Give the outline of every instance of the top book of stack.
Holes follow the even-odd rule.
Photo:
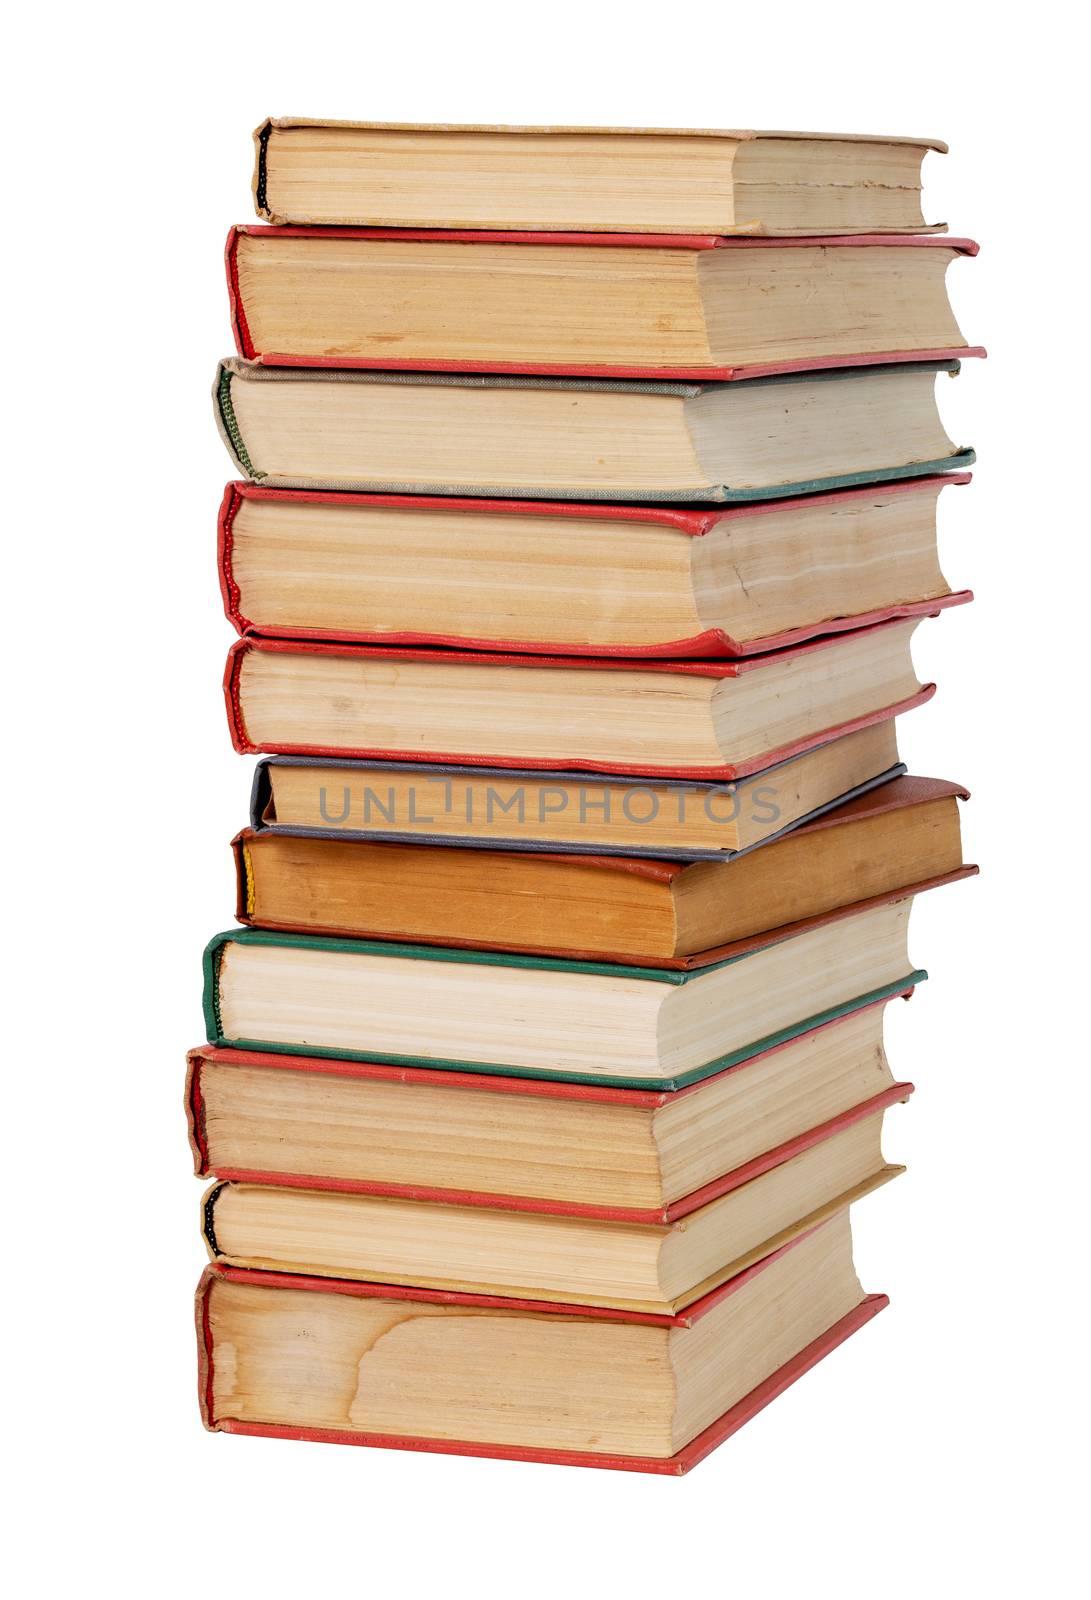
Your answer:
[[[946,224],[926,225],[920,203],[921,165],[928,150],[946,152],[946,145],[936,139],[740,130],[418,125],[276,118],[256,129],[255,204],[260,218],[302,225],[489,230],[769,236],[943,232]]]

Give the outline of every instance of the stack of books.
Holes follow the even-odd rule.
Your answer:
[[[205,951],[206,1043],[190,1053],[187,1099],[210,1261],[198,1293],[201,1408],[212,1430],[681,1474],[887,1304],[861,1288],[853,1267],[848,1208],[897,1174],[880,1149],[884,1112],[912,1092],[883,1054],[884,1007],[923,981],[906,948],[913,896],[963,877],[958,784],[905,774],[896,722],[934,692],[915,675],[909,641],[920,621],[972,598],[947,584],[937,561],[936,504],[974,458],[943,431],[935,382],[970,354],[945,296],[945,270],[977,247],[925,226],[918,191],[928,141],[839,135],[380,125],[284,119],[257,131],[256,206],[266,225],[233,229],[226,261],[238,356],[221,362],[213,393],[218,424],[242,478],[225,491],[218,528],[225,611],[237,630],[224,682],[235,749],[258,754],[249,826],[234,839],[240,923]]]

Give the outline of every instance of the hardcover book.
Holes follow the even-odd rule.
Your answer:
[[[920,200],[921,164],[928,151],[947,151],[941,140],[847,134],[627,128],[467,126],[360,122],[289,117],[268,119],[255,132],[254,198],[258,215],[274,223],[509,230],[740,234],[858,234],[925,230]]]
[[[511,655],[245,638],[229,651],[223,687],[234,748],[244,752],[448,762],[487,766],[721,780],[740,778],[922,704],[935,689],[918,681],[909,648],[916,620],[889,621],[738,661],[651,661]]]
[[[978,253],[973,241],[912,235],[768,239],[689,236],[459,232],[247,226],[232,229],[225,249],[233,328],[239,355],[273,365],[509,372],[730,379],[825,367],[984,354],[965,340],[950,308],[944,279],[951,261]]]
[[[840,1213],[677,1314],[648,1313],[504,1300],[493,1297],[213,1266],[206,1270],[196,1296],[200,1400],[206,1427],[224,1432],[681,1475],[887,1304],[885,1295],[864,1295],[853,1268],[848,1213]]]
[[[883,1000],[820,1025],[687,1088],[651,1091],[247,1050],[205,1044],[188,1055],[186,1110],[196,1174],[226,1180],[454,1203],[480,1202],[507,1208],[638,1222],[670,1223],[721,1191],[723,1173],[754,1177],[794,1152],[800,1140],[866,1102],[878,1102],[897,1088],[883,1048]]]
[[[468,375],[275,367],[232,359],[221,362],[214,389],[215,412],[222,437],[239,471],[267,487],[428,495],[596,501],[731,503],[776,499],[935,474],[972,464],[973,451],[953,444],[941,424],[935,393],[936,374],[958,372],[958,362],[851,368],[725,383]]]
[[[890,716],[737,781],[716,783],[663,779],[624,780],[593,773],[490,768],[449,763],[342,760],[303,756],[264,757],[255,767],[249,819],[253,830],[288,836],[435,843],[453,847],[502,848],[572,854],[613,854],[652,859],[729,859],[781,835],[801,823],[905,773],[898,757],[895,720]]]
[[[673,863],[636,858],[452,849],[439,846],[289,836],[247,829],[233,841],[237,881],[237,918],[255,927],[612,960],[637,963],[703,959],[737,941],[897,890],[906,893],[963,869],[957,800],[967,791],[939,780],[902,776],[730,862]]]
[[[969,591],[952,592],[939,567],[936,544],[936,506],[944,486],[969,482],[965,473],[713,510],[279,490],[247,482],[232,483],[225,492],[218,523],[220,582],[227,616],[240,634],[545,653],[709,658],[746,656],[897,616],[921,615],[969,600]]]
[[[208,1042],[238,1048],[650,1089],[676,1088],[698,1081],[867,1003],[903,992],[925,977],[907,958],[909,899],[894,894],[745,941],[704,966],[642,966],[243,929],[218,933],[204,951],[205,1013]]]

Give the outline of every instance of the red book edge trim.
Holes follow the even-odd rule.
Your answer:
[[[327,746],[252,742],[247,734],[240,699],[240,677],[243,658],[253,649],[285,653],[350,655],[363,649],[378,659],[436,661],[437,655],[429,651],[246,637],[235,642],[228,654],[223,684],[232,747],[244,754],[277,754],[315,756],[330,760],[359,758],[496,767],[502,769],[543,771],[574,770],[616,775],[690,779],[731,780],[757,772],[841,736],[889,720],[930,700],[937,690],[934,683],[923,685],[916,693],[900,701],[798,739],[738,763],[715,766],[670,767],[561,758],[554,760],[523,758],[518,762],[496,753],[432,752],[370,748],[335,749]],[[573,669],[650,670],[710,677],[728,677],[759,668],[769,656],[722,662],[692,661],[659,662],[653,665],[621,659],[508,656],[450,651],[444,659],[471,664],[537,667],[547,664]],[[790,648],[778,655],[795,655],[830,646],[849,635],[828,635]],[[901,625],[897,619],[872,626],[888,627]]]
[[[906,1102],[915,1089],[912,1083],[901,1082],[763,1153],[667,1206],[656,1208],[605,1206],[466,1190],[317,1177],[229,1167],[216,1168],[216,1183],[243,1183],[265,1187],[295,1189],[360,1196],[371,1196],[426,1203],[578,1218],[637,1225],[669,1226],[843,1131],[899,1102]]]
[[[853,630],[887,621],[938,616],[942,610],[972,602],[973,592],[967,589],[929,600],[889,606],[883,609],[830,619],[740,643],[718,628],[694,636],[647,646],[580,645],[558,641],[532,641],[396,631],[354,632],[303,627],[237,627],[240,635],[259,638],[475,650],[555,656],[560,650],[606,659],[741,659],[832,634]]]
[[[844,354],[760,364],[713,367],[664,367],[641,365],[480,361],[476,360],[411,360],[372,356],[365,361],[349,358],[254,351],[247,331],[244,345],[235,334],[240,354],[265,366],[331,370],[383,370],[470,374],[485,374],[678,381],[699,383],[727,382],[853,367],[926,363],[987,357],[984,346],[966,346]],[[240,304],[232,327],[245,328],[244,314]]]
[[[823,636],[780,651],[769,652],[766,657],[735,662],[719,661],[662,661],[653,664],[567,654],[531,659],[524,654],[457,650],[438,652],[433,649],[398,646],[360,646],[349,643],[288,639],[249,638],[236,641],[232,652],[244,652],[250,648],[282,653],[329,655],[346,655],[359,658],[426,661],[447,660],[469,665],[506,666],[539,669],[544,665],[575,670],[651,671],[716,678],[736,677],[771,663],[832,647],[843,641],[837,637]],[[890,622],[872,624],[854,631],[863,635],[898,625]]]
[[[719,522],[753,516],[768,515],[806,505],[826,505],[868,496],[913,493],[938,485],[970,483],[973,474],[965,470],[781,499],[690,510],[664,505],[640,505],[462,497],[275,488],[240,479],[226,485],[220,519],[229,510],[235,498],[394,509],[465,512],[483,515],[520,515],[646,523],[659,525],[697,537],[705,534]]]
[[[669,1458],[625,1456],[579,1451],[563,1451],[407,1436],[373,1434],[216,1419],[213,1408],[214,1357],[207,1303],[211,1281],[207,1271],[198,1290],[197,1304],[199,1396],[203,1422],[209,1430],[246,1435],[511,1460],[681,1476],[691,1469],[890,1303],[886,1294],[870,1295],[720,1417],[679,1452]],[[293,1287],[301,1287],[308,1280],[299,1280]]]

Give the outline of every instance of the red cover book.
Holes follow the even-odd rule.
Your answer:
[[[481,750],[472,752],[364,746],[350,748],[316,742],[307,744],[254,739],[248,730],[241,689],[243,667],[250,653],[311,656],[371,662],[446,664],[522,670],[548,668],[604,673],[640,672],[717,679],[733,678],[889,629],[905,625],[902,619],[894,619],[844,634],[826,636],[763,655],[734,661],[636,661],[618,658],[526,656],[484,652],[444,651],[244,637],[229,650],[223,683],[228,722],[233,745],[240,753],[383,759],[418,762],[453,763],[511,769],[572,770],[639,776],[733,780],[763,769],[840,736],[901,714],[931,699],[936,684],[926,684],[904,698],[744,759],[688,766],[582,759],[573,756],[539,759]]]
[[[877,351],[846,350],[819,356],[777,360],[691,364],[454,358],[435,356],[405,357],[390,353],[389,345],[379,344],[365,356],[336,354],[318,349],[302,353],[263,347],[252,331],[253,308],[248,308],[240,271],[240,241],[253,239],[273,244],[292,241],[389,243],[397,249],[408,244],[523,249],[644,250],[687,257],[710,251],[882,248],[887,251],[939,250],[973,257],[979,248],[971,239],[929,235],[838,235],[818,237],[720,237],[712,235],[600,234],[370,228],[327,228],[244,225],[230,229],[225,255],[232,328],[239,354],[275,366],[371,368],[397,370],[541,374],[729,381],[826,368],[984,356],[984,348],[960,342],[925,348],[889,348]],[[404,301],[382,302],[382,285],[374,289],[382,313],[401,318],[405,313]],[[866,322],[874,311],[858,313]]]
[[[786,648],[827,634],[851,631],[887,620],[929,616],[973,600],[972,590],[964,589],[929,599],[891,605],[879,610],[846,615],[744,641],[736,640],[718,627],[687,638],[646,645],[599,647],[576,645],[566,641],[531,641],[515,638],[471,637],[441,632],[356,632],[352,630],[255,624],[246,615],[233,568],[234,524],[244,500],[391,510],[594,520],[615,525],[619,541],[625,538],[626,525],[655,526],[699,540],[724,522],[783,513],[797,506],[865,504],[880,492],[884,497],[926,492],[938,485],[970,483],[970,472],[924,476],[916,479],[824,494],[710,509],[684,510],[651,506],[341,492],[271,488],[241,480],[226,485],[217,520],[217,562],[225,614],[241,637],[329,640],[392,646],[418,646],[549,655],[586,655],[601,658],[741,658]],[[452,516],[452,539],[457,539],[457,518]]]
[[[394,1078],[408,1086],[429,1084],[483,1093],[480,1075],[390,1067],[381,1063],[347,1062],[205,1045],[189,1052],[187,1059],[186,1111],[196,1175],[231,1182],[342,1193],[395,1197],[402,1200],[587,1218],[638,1225],[670,1225],[843,1131],[897,1103],[905,1103],[914,1091],[912,1082],[894,1083],[865,1101],[771,1149],[670,1204],[653,1209],[585,1204],[526,1196],[365,1181],[351,1181],[306,1174],[289,1174],[209,1164],[200,1071],[205,1061],[257,1066],[273,1071],[301,1071],[364,1078]],[[695,1092],[711,1080],[674,1091],[622,1090],[570,1083],[498,1078],[488,1080],[483,1091],[572,1100],[597,1100],[624,1108],[662,1103]],[[748,1062],[746,1066],[787,1046],[781,1043]],[[836,1024],[826,1022],[799,1037],[806,1038]]]
[[[531,1447],[245,1420],[221,1413],[217,1404],[217,1358],[210,1301],[218,1283],[251,1286],[269,1290],[433,1306],[462,1307],[480,1312],[493,1310],[577,1319],[585,1324],[620,1323],[637,1327],[692,1328],[728,1298],[739,1293],[812,1235],[804,1234],[676,1314],[667,1314],[505,1299],[493,1296],[329,1279],[211,1265],[203,1272],[195,1304],[198,1351],[198,1396],[203,1422],[210,1431],[265,1437],[629,1471],[668,1476],[684,1475],[889,1303],[885,1294],[868,1295],[672,1456],[647,1456]]]

